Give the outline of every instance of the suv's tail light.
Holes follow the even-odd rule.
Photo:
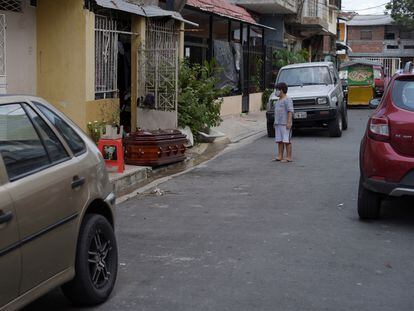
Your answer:
[[[389,141],[390,135],[389,125],[388,120],[389,119],[385,118],[372,117],[369,121],[369,129],[368,133],[369,137],[375,140],[382,141]]]

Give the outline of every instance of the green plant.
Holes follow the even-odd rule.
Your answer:
[[[298,52],[294,52],[283,49],[282,50],[278,50],[274,52],[273,56],[274,60],[273,63],[275,67],[280,68],[281,68],[287,65],[292,64],[305,62],[309,59],[309,55],[308,51],[304,49]]]
[[[256,56],[255,61],[255,71],[253,75],[252,76],[252,82],[256,92],[259,92],[261,89],[262,72],[263,66],[263,60],[260,56]]]
[[[386,10],[390,11],[392,17],[397,25],[401,26],[407,30],[414,30],[414,0],[391,0],[386,6]]]
[[[179,76],[178,116],[178,124],[182,127],[189,126],[195,135],[198,131],[204,131],[212,127],[219,125],[221,121],[220,114],[221,105],[224,100],[219,98],[229,93],[229,89],[217,89],[215,86],[219,81],[217,73],[218,69],[214,61],[210,62],[206,62],[202,65],[198,64],[191,64],[187,61],[183,61],[181,65]]]
[[[102,134],[103,133],[104,133],[106,122],[103,122],[96,121],[92,122],[88,122],[87,127],[89,134],[93,141],[96,143],[98,142]]]
[[[273,93],[274,89],[270,88],[266,88],[263,92],[262,94],[261,101],[262,101],[261,110],[267,110],[267,104],[269,100],[271,94]]]

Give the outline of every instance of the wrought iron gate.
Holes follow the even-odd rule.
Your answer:
[[[177,109],[178,81],[178,51],[179,33],[174,21],[172,20],[165,22],[148,20],[146,27],[146,35],[145,42],[138,51],[138,96],[142,101],[144,97],[150,94],[154,96],[155,103],[153,108],[166,111],[173,111]]]

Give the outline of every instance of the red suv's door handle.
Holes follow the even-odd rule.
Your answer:
[[[81,177],[75,176],[73,179],[72,183],[71,184],[72,189],[78,188],[78,187],[82,186],[85,182],[85,177]]]
[[[7,223],[11,221],[13,217],[13,215],[11,211],[4,213],[1,211],[0,212],[0,224]]]

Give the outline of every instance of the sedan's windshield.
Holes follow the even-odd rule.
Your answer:
[[[317,85],[325,85],[332,84],[332,80],[329,71],[328,67],[324,66],[320,66],[316,67],[295,68],[287,69],[283,69],[280,73],[278,77],[278,83],[282,82],[286,83],[290,87],[294,86]]]

